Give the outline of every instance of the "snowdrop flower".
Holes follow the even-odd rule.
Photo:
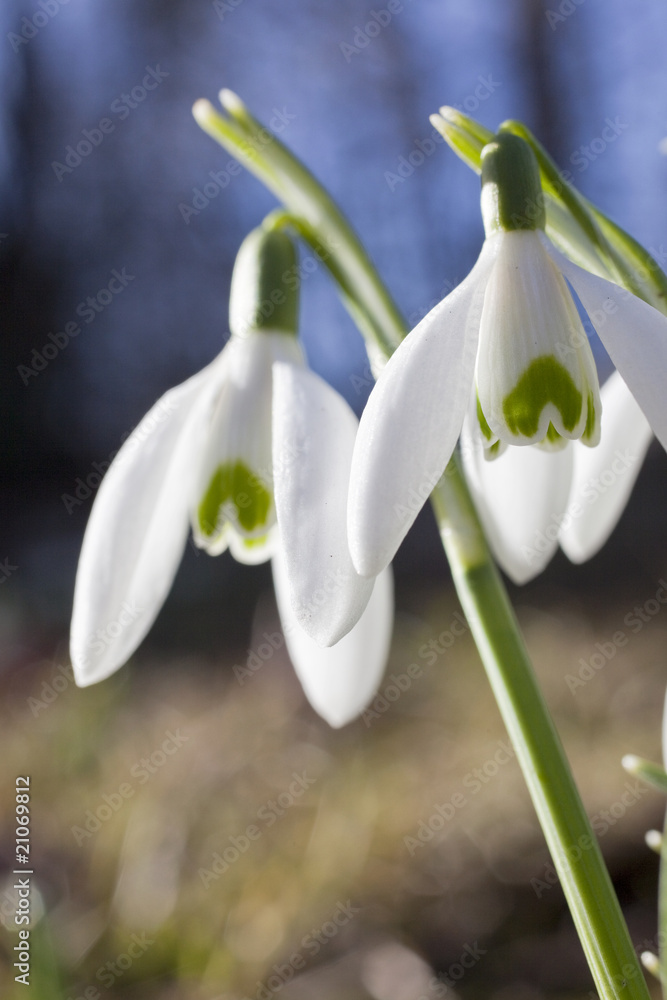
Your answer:
[[[228,549],[240,562],[257,563],[274,557],[274,580],[287,645],[306,693],[316,710],[334,726],[343,725],[364,709],[381,679],[390,641],[393,597],[389,570],[376,582],[360,578],[352,566],[346,539],[345,500],[357,420],[347,403],[307,367],[296,337],[298,293],[281,282],[284,272],[294,273],[294,246],[283,231],[257,229],[243,243],[234,269],[230,306],[231,338],[218,357],[201,372],[163,395],[120,449],[99,489],[86,530],[77,573],[71,631],[71,658],[77,683],[83,687],[106,678],[131,656],[151,627],[171,587],[191,528],[196,544],[214,556]]]
[[[531,149],[518,137],[502,132],[482,152],[482,208],[486,237],[479,259],[468,277],[424,318],[392,356],[372,392],[362,417],[353,457],[349,492],[348,535],[354,565],[362,575],[373,576],[388,564],[449,461],[466,417],[486,457],[498,460],[497,486],[517,522],[528,511],[530,522],[516,529],[539,529],[543,523],[544,495],[537,510],[531,490],[537,486],[545,496],[557,481],[560,500],[551,509],[560,516],[563,497],[574,497],[586,487],[587,465],[576,456],[585,450],[597,455],[595,463],[603,469],[614,450],[627,448],[627,436],[614,440],[620,422],[613,412],[604,425],[605,451],[599,451],[602,406],[595,363],[567,281],[571,285],[622,378],[663,446],[667,446],[667,407],[663,390],[667,366],[667,317],[618,286],[577,266],[556,250],[544,233],[544,209],[538,169]],[[560,530],[561,543],[575,554],[587,548],[576,540],[597,518],[602,524],[602,503],[571,532]],[[634,414],[628,432],[638,456],[645,436],[645,422]],[[520,465],[523,484],[532,479],[519,505],[506,488]],[[505,546],[509,554],[517,541]]]

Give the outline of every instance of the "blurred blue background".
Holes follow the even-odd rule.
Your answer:
[[[619,0],[474,2],[411,0],[370,7],[362,0],[339,3],[183,0],[97,0],[4,0],[0,14],[2,105],[0,124],[0,265],[2,272],[2,433],[8,554],[16,590],[29,595],[38,620],[66,618],[76,557],[92,497],[74,506],[62,500],[109,458],[157,396],[204,365],[225,343],[230,272],[236,249],[274,202],[252,176],[224,174],[229,157],[196,126],[189,110],[198,97],[214,98],[222,85],[237,91],[260,119],[277,121],[280,135],[332,192],[354,224],[404,312],[413,323],[469,271],[482,241],[477,178],[435,137],[427,116],[444,103],[461,107],[492,128],[508,116],[525,119],[588,196],[650,248],[665,252],[667,161],[657,148],[667,129],[664,46],[667,12],[658,0],[631,7]],[[321,268],[304,282],[302,329],[310,363],[360,410],[369,389],[362,341]],[[242,593],[254,580],[225,558],[212,567],[203,556],[179,584],[196,601],[243,573]],[[400,557],[399,572],[446,572],[428,514]],[[115,270],[130,276],[118,295],[105,292]],[[79,322],[81,334],[67,341],[66,323]],[[611,143],[599,138],[610,120],[615,126]],[[657,505],[645,491],[644,507],[653,518]],[[244,621],[239,604],[226,625]],[[84,306],[102,290],[97,312]],[[665,492],[653,486],[659,509]]]

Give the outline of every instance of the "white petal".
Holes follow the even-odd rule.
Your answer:
[[[294,612],[300,625],[319,645],[328,646],[339,641],[358,621],[371,595],[372,581],[359,576],[354,569],[348,549],[346,523],[349,474],[358,420],[345,400],[317,375],[307,369],[278,363],[274,368],[273,451],[275,500],[278,521],[286,559]]]
[[[389,563],[442,474],[458,438],[468,402],[476,355],[479,320],[486,282],[496,256],[497,240],[486,240],[477,263],[466,279],[419,323],[391,357],[372,392],[361,418],[352,464],[348,519],[348,536],[354,565],[363,576],[375,576]]]
[[[277,601],[288,650],[296,672],[311,705],[331,726],[337,728],[345,725],[359,715],[372,699],[380,683],[385,668],[390,646],[393,618],[393,581],[390,569],[385,570],[377,579],[369,602],[361,618],[350,632],[334,646],[322,649],[301,629],[294,616],[291,605],[285,562],[282,554],[277,554],[272,561]]]
[[[192,516],[193,534],[196,544],[216,556],[230,545],[234,554],[243,562],[256,562],[269,558],[271,553],[261,542],[275,523],[271,443],[272,367],[274,361],[286,359],[297,364],[302,363],[302,354],[296,339],[293,335],[262,331],[253,331],[244,336],[233,336],[224,349],[225,379],[212,419],[206,452],[194,501]],[[257,542],[256,546],[243,544],[246,539]],[[232,547],[231,540],[235,532],[239,536]]]
[[[71,658],[77,684],[85,686],[104,679],[126,661],[148,632],[170,589],[183,552],[188,529],[188,508],[205,442],[206,417],[223,371],[219,358],[201,372],[162,396],[123,445],[99,488],[86,529],[77,572],[71,630]]]
[[[279,543],[279,534],[276,523],[264,536],[251,538],[245,537],[229,527],[228,541],[229,551],[235,560],[246,565],[257,565],[267,561],[272,558]]]
[[[549,244],[549,252],[572,285],[616,368],[639,404],[661,444],[667,450],[667,395],[664,390],[667,374],[667,317],[640,299],[613,283],[579,268]]]
[[[537,231],[513,231],[498,234],[500,250],[486,290],[480,326],[476,381],[480,404],[488,425],[493,434],[510,444],[522,446],[539,443],[546,437],[550,423],[563,438],[577,439],[583,434],[587,423],[589,397],[593,397],[593,412],[599,413],[598,381],[591,350],[570,291],[558,269],[545,251]]]
[[[580,563],[592,557],[606,542],[616,525],[630,496],[652,437],[651,427],[619,373],[615,371],[602,388],[602,433],[600,445],[590,449],[576,442],[574,448],[574,465],[572,485],[568,506],[570,516],[561,529],[559,540],[561,546],[572,562]]]
[[[485,459],[482,445],[471,430],[474,425],[468,414],[464,426],[461,444],[465,472],[482,524],[495,557],[508,576],[517,584],[524,584],[544,570],[558,547],[558,520],[567,506],[572,464],[572,450],[570,446],[560,451],[546,451],[534,446],[522,447],[509,447],[497,458],[490,461]]]

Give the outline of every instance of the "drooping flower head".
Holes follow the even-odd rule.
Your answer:
[[[495,248],[495,262],[487,281],[481,310],[475,380],[477,399],[477,417],[485,446],[493,456],[507,445],[523,446],[535,443],[547,448],[562,447],[568,439],[580,439],[591,447],[599,442],[600,407],[599,388],[594,359],[578,313],[564,279],[543,245],[545,216],[538,166],[530,147],[518,137],[502,132],[482,152],[482,212],[486,236]]]
[[[194,486],[194,501],[191,514],[194,542],[213,556],[229,548],[240,562],[261,563],[273,554],[277,543],[273,480],[272,436],[271,432],[273,365],[280,362],[301,368],[306,364],[297,337],[299,296],[282,281],[282,274],[296,272],[295,244],[284,231],[256,229],[245,239],[239,251],[232,276],[229,317],[231,337],[221,356],[220,387],[210,412],[198,479]]]
[[[87,526],[77,573],[71,631],[71,657],[77,683],[83,686],[104,679],[126,661],[147,634],[170,589],[191,527],[195,543],[214,556],[228,549],[240,561],[253,564],[274,557],[274,576],[286,643],[311,703],[332,725],[343,725],[361,711],[374,692],[386,662],[392,622],[392,586],[388,572],[376,583],[360,577],[352,566],[346,539],[345,502],[357,420],[347,403],[307,367],[297,339],[298,288],[282,276],[296,274],[295,245],[286,232],[263,226],[244,240],[233,272],[230,309],[231,338],[211,365],[161,398],[122,447],[100,487]]]
[[[428,314],[399,347],[380,376],[361,419],[350,479],[348,530],[353,561],[360,574],[374,575],[389,562],[448,463],[466,418],[487,459],[497,459],[508,447],[528,452],[531,446],[560,451],[572,440],[593,453],[599,442],[602,416],[598,378],[592,354],[568,282],[572,286],[613,361],[663,445],[667,444],[667,412],[663,387],[667,364],[667,317],[617,285],[580,268],[558,252],[544,233],[545,216],[538,168],[531,148],[519,137],[502,132],[482,150],[482,208],[486,238],[476,265],[464,281]]]

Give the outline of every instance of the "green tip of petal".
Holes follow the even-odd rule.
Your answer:
[[[488,423],[484,414],[478,397],[477,396],[476,406],[476,410],[479,427],[484,437],[489,441],[494,437],[493,433]]]
[[[585,428],[581,439],[583,443],[589,446],[594,446],[598,444],[600,435],[599,430],[599,414],[595,399],[592,393],[589,393],[587,400],[587,419]]]
[[[498,458],[502,452],[503,446],[503,442],[498,439],[495,443],[488,448],[484,449],[484,458],[488,460],[492,460]]]
[[[539,443],[538,447],[549,452],[554,452],[563,450],[568,445],[568,440],[561,435],[551,422],[550,422],[544,439]]]
[[[252,534],[266,525],[271,505],[271,495],[255,474],[241,461],[220,465],[214,472],[204,496],[197,510],[197,521],[203,536],[210,538],[218,533],[224,521],[232,521],[245,532]]]
[[[524,372],[514,388],[503,400],[503,413],[508,430],[513,435],[517,437],[533,438],[538,431],[541,414],[545,406],[551,403],[559,411],[564,431],[572,432],[581,418],[583,399],[570,374],[558,360],[550,354],[534,359]],[[549,440],[550,428],[546,434]]]
[[[269,537],[267,532],[267,534],[261,536],[249,538],[242,538],[242,547],[250,551],[265,545]]]

